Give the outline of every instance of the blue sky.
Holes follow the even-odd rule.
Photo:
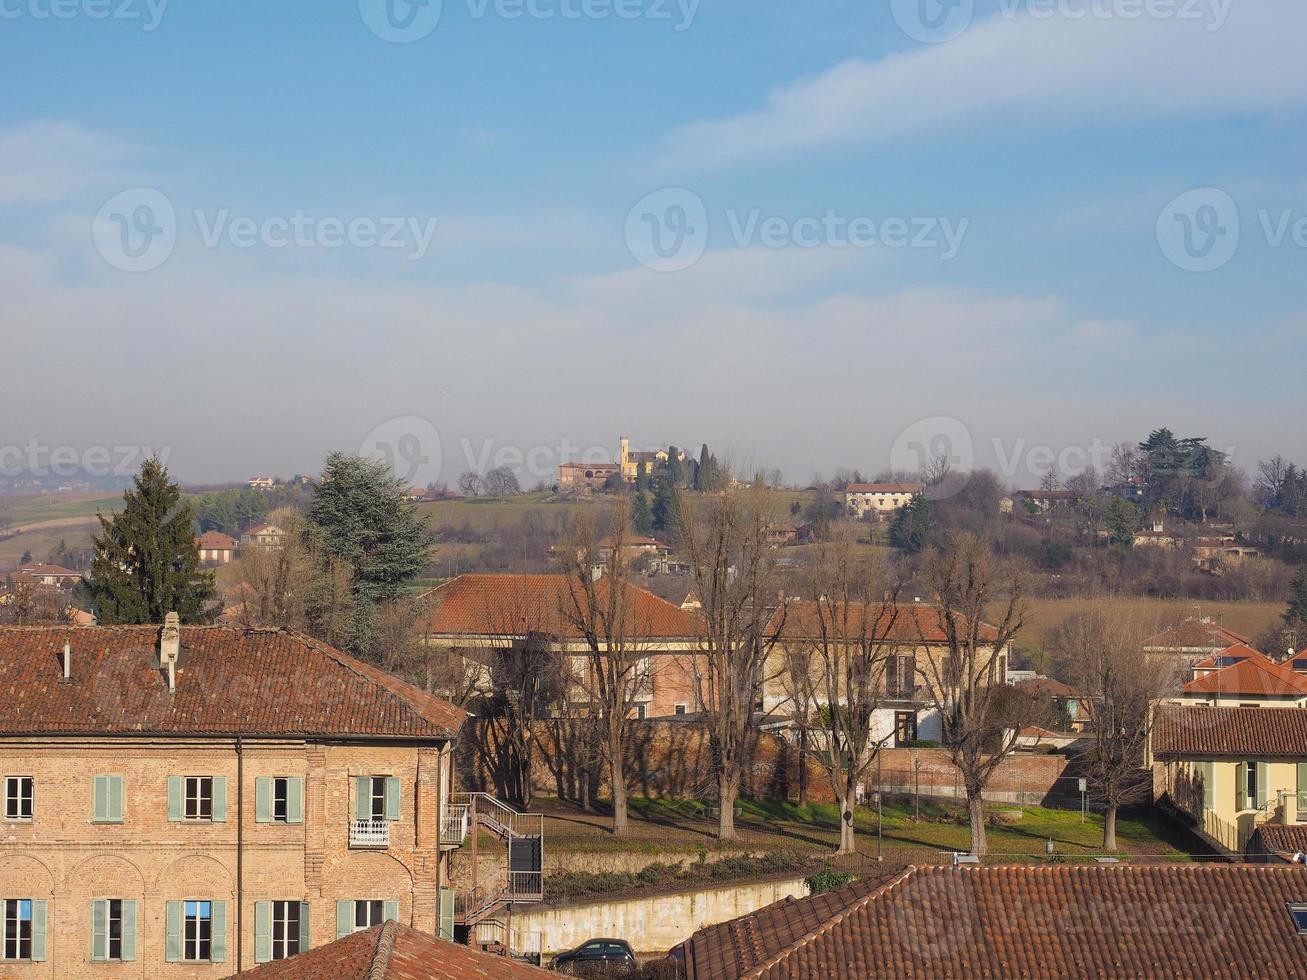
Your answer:
[[[947,435],[962,462],[1001,465],[1014,485],[1034,482],[1028,449],[1046,445],[1073,470],[1082,450],[1142,436],[1158,424],[1210,437],[1247,467],[1277,450],[1307,463],[1303,426],[1307,247],[1307,72],[1300,58],[1307,8],[1294,0],[951,0],[762,4],[720,0],[444,0],[429,34],[400,43],[385,40],[382,3],[60,1],[2,0],[0,33],[0,327],[8,345],[7,445],[167,447],[174,471],[194,480],[313,470],[329,448],[354,450],[419,429],[435,461],[413,477],[452,479],[478,462],[517,464],[532,481],[571,449],[706,441],[744,466],[781,467],[795,481],[843,465],[872,472],[903,463],[923,432]],[[119,251],[144,213],[171,231],[138,261]],[[392,13],[429,27],[433,9],[396,1]],[[307,237],[281,245],[298,214]],[[363,228],[339,245],[331,223]],[[673,256],[648,251],[654,228]]]

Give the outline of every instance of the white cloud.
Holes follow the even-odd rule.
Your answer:
[[[1010,17],[997,15],[976,24],[953,41],[873,61],[851,59],[773,92],[763,107],[727,118],[697,122],[670,134],[660,158],[664,166],[685,168],[761,159],[835,144],[879,144],[961,131],[974,132],[997,126],[1064,126],[1084,122],[1215,115],[1270,114],[1307,107],[1307,74],[1302,69],[1302,38],[1307,35],[1307,5],[1298,0],[1257,0],[1235,5],[1218,30],[1207,20],[1106,17],[1035,19],[1024,12]]]
[[[23,124],[0,131],[0,205],[58,202],[88,188],[101,185],[111,178],[132,152],[126,143],[78,125],[44,121]]]

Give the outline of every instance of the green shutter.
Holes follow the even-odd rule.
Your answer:
[[[387,777],[385,784],[385,818],[389,821],[396,821],[400,819],[400,780],[396,777]]]
[[[1203,810],[1211,810],[1215,807],[1214,788],[1214,762],[1203,762],[1198,764],[1198,770],[1203,783]]]
[[[354,903],[350,901],[338,901],[336,903],[336,938],[339,939],[349,935],[353,932],[354,918]]]
[[[355,777],[355,820],[361,820],[370,818],[370,777]]]
[[[298,824],[303,823],[304,799],[304,781],[302,777],[287,777],[287,823]]]
[[[1240,762],[1236,764],[1235,779],[1235,811],[1239,812],[1246,809],[1246,763]]]
[[[108,820],[108,794],[107,777],[96,774],[93,778],[93,799],[92,820],[98,822]]]
[[[255,915],[254,938],[254,958],[256,963],[264,963],[271,960],[271,903],[267,901],[254,902]]]
[[[181,821],[183,817],[183,788],[181,776],[169,776],[167,782],[168,796],[167,801],[168,821]]]
[[[124,818],[124,794],[123,777],[119,775],[112,775],[107,777],[108,781],[108,821],[113,822],[122,822]]]
[[[122,918],[121,922],[122,934],[122,961],[134,961],[136,957],[136,902],[133,898],[122,902]]]
[[[227,778],[223,776],[212,777],[212,822],[225,822],[227,818]]]
[[[448,888],[440,888],[440,913],[438,935],[439,939],[454,941],[455,905],[455,890]]]
[[[300,906],[299,937],[298,952],[307,952],[311,947],[311,930],[310,907],[309,902],[301,902]]]
[[[399,903],[396,901],[387,901],[383,903],[383,921],[388,920],[399,921]]]
[[[1269,764],[1265,762],[1256,762],[1256,804],[1259,809],[1264,808],[1267,802],[1269,775]]]
[[[92,948],[91,957],[93,961],[98,962],[107,960],[107,935],[108,901],[102,900],[92,900]],[[97,784],[101,777],[96,777]]]
[[[1297,820],[1302,823],[1307,815],[1307,763],[1297,763]]]
[[[212,921],[211,962],[224,962],[226,958],[226,901],[212,901]]]
[[[165,930],[165,958],[167,962],[177,962],[181,960],[182,950],[181,935],[182,901],[166,901]]]
[[[47,900],[40,900],[32,900],[31,904],[32,912],[32,950],[31,959],[35,962],[42,962],[46,960]]]
[[[256,823],[268,823],[273,821],[273,779],[269,777],[256,777],[255,814]]]

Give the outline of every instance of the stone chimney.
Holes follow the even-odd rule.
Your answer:
[[[71,650],[70,641],[66,638],[63,653],[63,680],[69,680],[71,676]]]
[[[164,624],[160,632],[160,665],[167,670],[169,690],[175,692],[175,669],[180,653],[180,626],[179,615],[175,612],[166,613]]]

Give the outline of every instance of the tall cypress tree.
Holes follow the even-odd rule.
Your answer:
[[[87,587],[98,621],[105,625],[161,623],[168,612],[177,612],[184,623],[207,622],[206,605],[215,595],[213,574],[199,569],[199,552],[195,537],[195,518],[189,501],[183,500],[179,486],[171,482],[164,464],[154,457],[144,462],[131,490],[124,491],[124,509],[110,517],[100,516],[101,533],[93,537],[95,552]]]
[[[632,525],[637,534],[649,535],[654,529],[654,520],[650,507],[648,497],[644,490],[640,489],[635,492],[633,499],[631,514]]]
[[[1300,568],[1293,579],[1286,609],[1283,615],[1284,622],[1288,625],[1307,625],[1307,568]]]

